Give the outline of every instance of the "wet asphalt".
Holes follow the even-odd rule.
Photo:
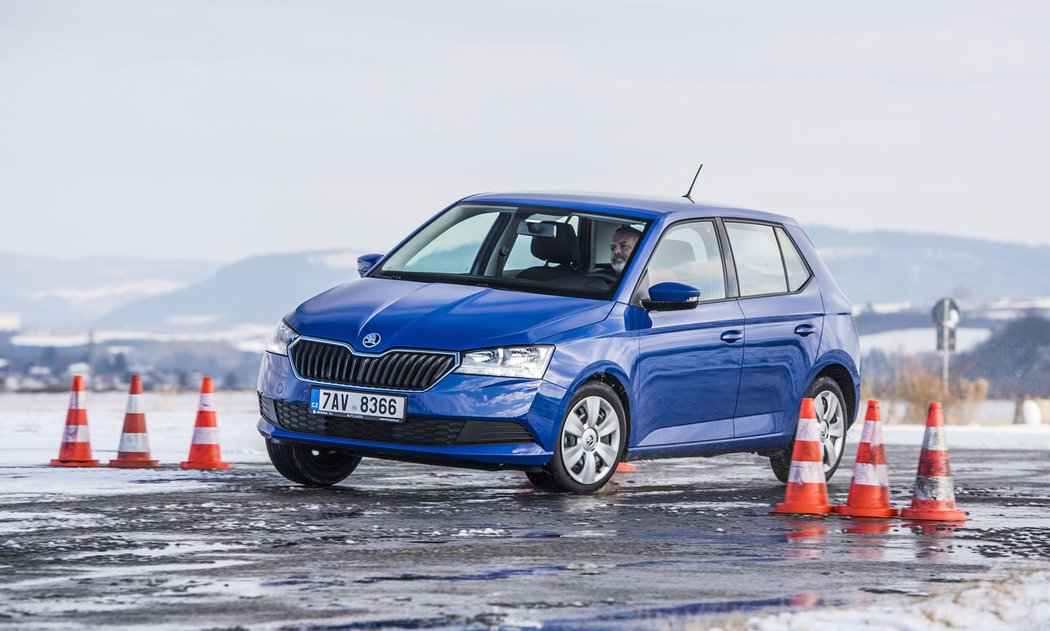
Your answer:
[[[620,474],[600,493],[588,496],[553,495],[533,490],[520,472],[489,473],[367,460],[344,483],[329,489],[309,489],[285,481],[266,465],[244,465],[226,472],[180,472],[148,479],[127,471],[129,493],[99,497],[55,494],[0,497],[0,511],[14,526],[0,533],[0,628],[374,629],[519,628],[579,629],[696,628],[782,610],[917,599],[949,583],[1001,577],[1026,568],[1050,568],[1050,457],[1047,453],[956,449],[951,456],[959,505],[971,514],[962,526],[771,515],[767,511],[784,494],[762,457],[746,455],[640,462],[636,474]],[[895,506],[908,504],[919,448],[887,447]],[[845,500],[853,461],[849,453],[830,486],[832,500]],[[47,467],[7,467],[0,475],[46,479]],[[198,482],[191,490],[164,491],[172,483]]]

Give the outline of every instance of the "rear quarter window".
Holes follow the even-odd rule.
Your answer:
[[[795,245],[783,228],[776,227],[775,231],[782,253],[787,275],[788,291],[795,292],[802,288],[810,278],[811,272]]]

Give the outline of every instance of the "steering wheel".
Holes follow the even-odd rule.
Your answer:
[[[587,276],[601,279],[606,282],[611,286],[615,285],[619,279],[619,275],[613,271],[608,269],[598,268],[599,269],[592,270],[587,273]]]

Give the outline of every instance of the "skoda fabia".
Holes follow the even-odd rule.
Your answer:
[[[286,478],[305,485],[330,485],[345,479],[365,457],[478,468],[523,470],[533,485],[547,491],[586,493],[603,487],[620,461],[753,452],[769,458],[775,476],[786,482],[801,398],[815,398],[826,475],[833,474],[842,457],[846,433],[855,416],[860,389],[858,341],[850,306],[796,221],[764,212],[698,205],[686,200],[527,193],[477,195],[460,200],[431,219],[388,253],[359,258],[361,277],[305,301],[281,321],[263,359],[258,386],[261,414],[259,425],[273,465]]]

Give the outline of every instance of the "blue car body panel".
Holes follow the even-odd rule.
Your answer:
[[[379,346],[367,349],[371,354],[394,348],[444,349],[457,351],[513,344],[528,344],[565,329],[578,327],[605,319],[613,306],[612,302],[532,294],[472,286],[371,278],[363,278],[334,288],[308,300],[285,319],[289,325],[303,335],[346,342],[358,350],[365,350],[361,340],[368,332],[381,334]]]
[[[549,343],[555,349],[543,379],[500,378],[450,373],[424,392],[390,391],[407,397],[408,417],[478,420],[516,424],[528,429],[534,441],[504,444],[425,446],[323,436],[284,429],[263,416],[258,430],[271,439],[306,444],[334,446],[373,456],[425,460],[439,463],[532,468],[549,462],[572,394],[585,382],[597,376],[621,390],[629,420],[627,458],[689,456],[783,448],[792,439],[801,397],[815,377],[830,368],[849,377],[847,399],[853,404],[846,422],[853,423],[860,395],[859,346],[849,304],[801,228],[790,218],[764,212],[706,206],[678,200],[567,194],[511,193],[473,195],[460,202],[537,206],[633,217],[651,222],[611,301],[546,295],[486,287],[366,277],[337,286],[304,302],[284,319],[299,335],[343,343],[359,353],[380,354],[400,349],[463,351],[501,346]],[[632,294],[663,232],[678,222],[703,218],[738,219],[783,225],[811,268],[812,278],[796,293],[702,301],[694,310],[649,312],[631,303]],[[257,388],[264,399],[305,405],[317,384],[298,378],[287,356],[265,353]],[[377,332],[382,341],[366,350],[362,339]]]

